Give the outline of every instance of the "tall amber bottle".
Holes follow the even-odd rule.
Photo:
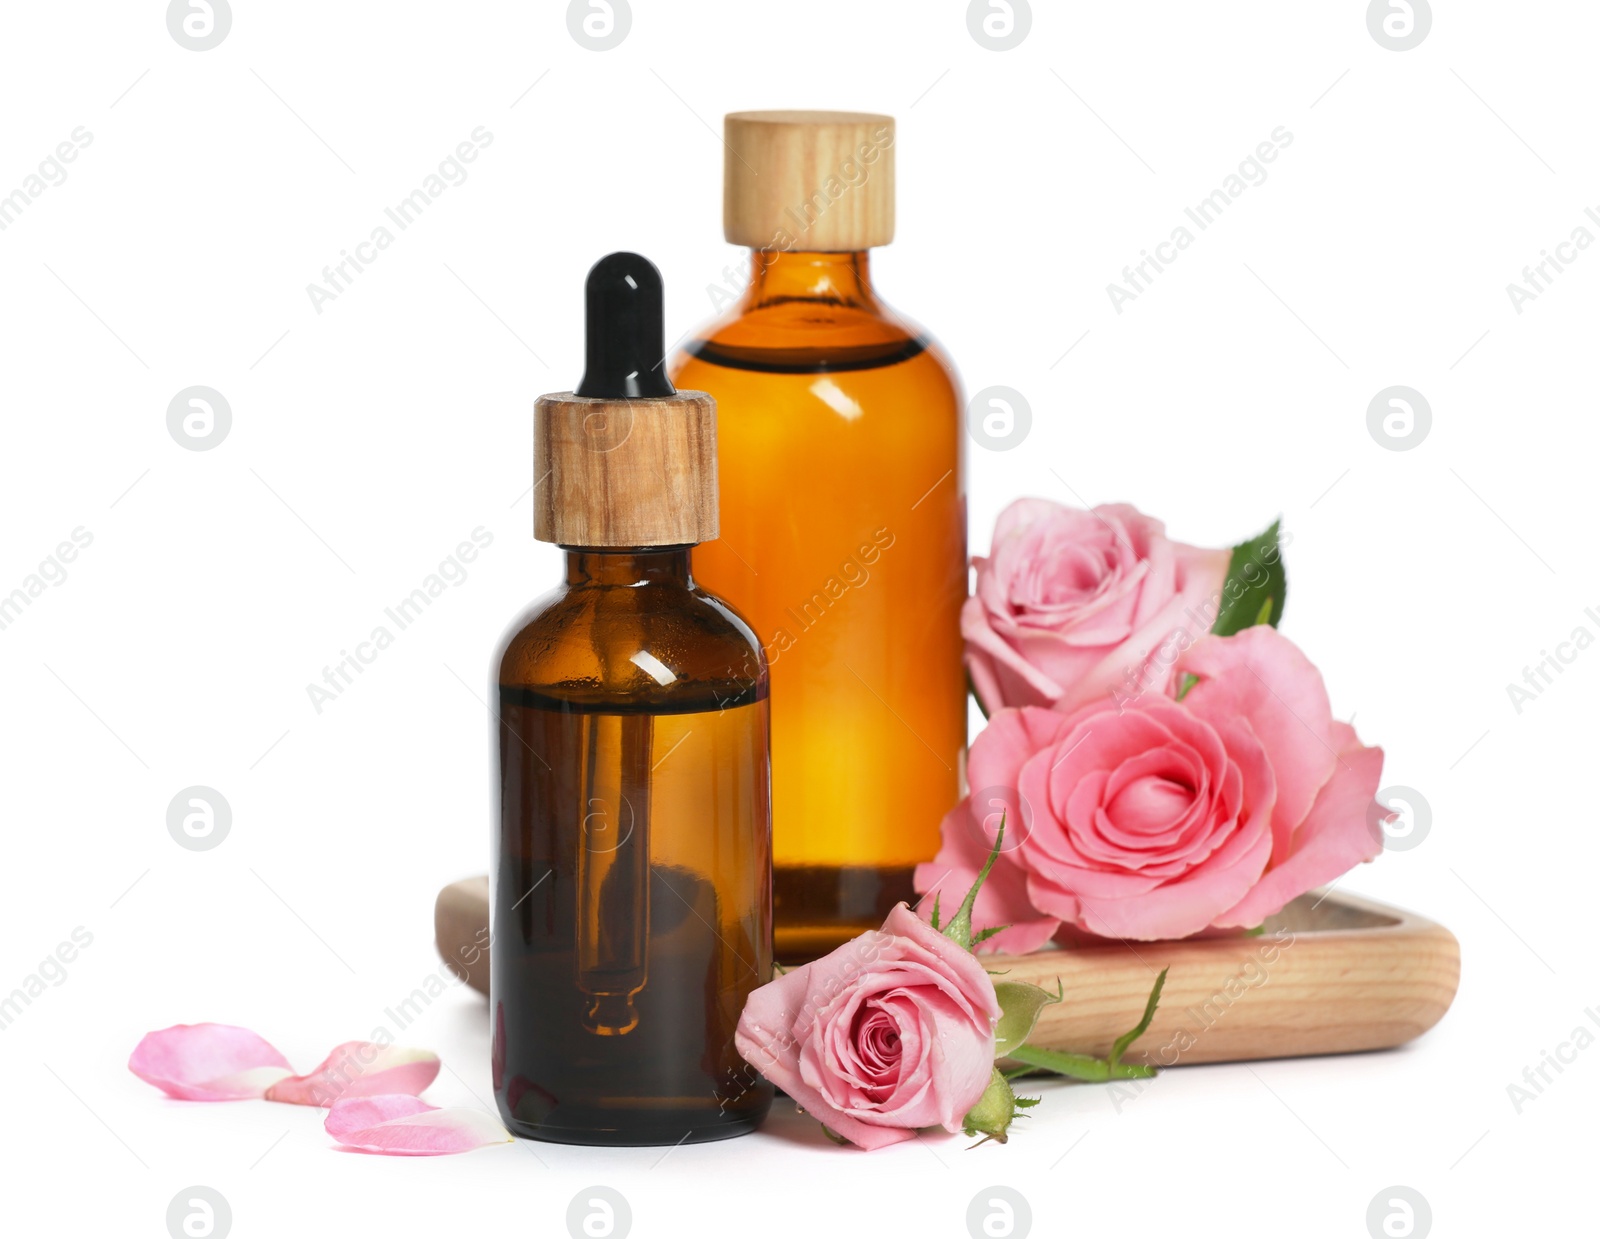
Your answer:
[[[715,406],[702,392],[675,391],[662,371],[661,284],[656,268],[635,254],[613,254],[596,265],[589,277],[588,369],[577,391],[540,398],[535,411],[535,534],[566,551],[565,581],[514,624],[499,657],[500,816],[491,889],[493,1085],[503,1121],[518,1135],[573,1144],[670,1144],[718,1139],[752,1130],[771,1106],[772,1090],[739,1059],[733,1035],[747,996],[771,973],[768,674],[749,626],[691,576],[690,546],[716,535]]]
[[[752,250],[750,283],[733,312],[692,339],[673,363],[676,382],[712,393],[719,409],[721,536],[696,558],[699,577],[749,618],[767,652],[772,680],[775,951],[781,961],[808,959],[877,924],[897,899],[912,899],[911,869],[937,852],[939,821],[957,800],[967,724],[958,612],[966,593],[965,503],[959,383],[933,339],[881,302],[870,283],[868,250],[892,240],[894,220],[894,121],[885,115],[823,112],[731,113],[725,121],[725,235]]]

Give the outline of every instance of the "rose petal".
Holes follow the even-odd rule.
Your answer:
[[[384,1094],[370,1097],[347,1098],[337,1101],[329,1108],[325,1121],[325,1131],[337,1139],[392,1120],[435,1111],[440,1108],[409,1094]]]
[[[1370,826],[1387,811],[1374,800],[1381,775],[1383,756],[1381,748],[1361,746],[1352,727],[1334,722],[1331,734],[1340,751],[1333,776],[1321,790],[1307,817],[1294,833],[1293,849],[1287,859],[1274,865],[1247,894],[1215,922],[1218,926],[1250,928],[1261,924],[1294,898],[1345,873],[1356,864],[1374,859],[1383,849],[1381,834]]]
[[[336,1101],[325,1119],[325,1130],[345,1147],[378,1154],[420,1156],[462,1153],[490,1144],[511,1142],[512,1137],[496,1119],[480,1110],[465,1108],[439,1109],[408,1095],[384,1095]]]
[[[869,1150],[913,1138],[915,1127],[937,1123],[954,1132],[982,1094],[992,1073],[994,1026],[1000,1012],[992,982],[980,962],[968,951],[933,930],[900,903],[886,918],[883,929],[860,935],[823,958],[787,972],[750,994],[736,1030],[735,1044],[745,1061],[789,1094],[801,1108],[843,1138]],[[865,1089],[855,1016],[865,1008],[882,1009],[899,1023],[903,1045],[897,1066],[872,1070]],[[894,1083],[883,1103],[875,1101],[892,1075]],[[909,1045],[903,1041],[913,1019],[919,1023]],[[851,1036],[847,1053],[842,1050],[842,1036]]]
[[[1020,709],[1004,709],[996,712],[973,743],[968,760],[968,784],[973,790],[992,792],[996,789],[1016,790],[1021,768],[1031,756],[1063,736],[1072,724],[1072,720],[1058,713],[1042,708],[1029,707]],[[1008,838],[1017,838],[1016,816],[1008,816]],[[1022,817],[1031,817],[1031,811],[1023,811]]]
[[[1053,706],[1064,711],[1112,696],[1120,700],[1165,694],[1173,679],[1172,661],[1178,650],[1208,631],[1217,611],[1232,552],[1225,548],[1206,550],[1171,541],[1162,523],[1125,504],[1106,504],[1087,511],[1037,499],[1018,499],[997,518],[989,556],[973,558],[977,582],[961,614],[967,663],[976,693],[990,713],[1002,706]]]
[[[1124,640],[1099,652],[1102,656],[1063,681],[1064,687],[1053,703],[1053,708],[1066,712],[1091,704],[1117,703],[1119,707],[1151,697],[1164,697],[1175,677],[1174,660],[1185,639],[1193,640],[1198,621],[1194,619],[1198,598],[1193,590],[1172,597]]]
[[[987,712],[993,714],[1008,705],[1049,706],[1060,692],[1059,685],[1027,660],[990,626],[996,621],[985,613],[978,597],[968,597],[961,610],[961,631],[966,647],[966,662],[977,696]]]
[[[240,1027],[211,1023],[177,1025],[147,1034],[131,1054],[128,1065],[133,1073],[176,1099],[210,1101],[259,1098],[274,1084],[292,1074],[291,1066],[281,1053],[254,1032]]]
[[[1270,626],[1256,625],[1230,637],[1206,637],[1179,658],[1177,670],[1200,677],[1182,703],[1201,718],[1245,718],[1267,753],[1277,784],[1277,803],[1274,815],[1274,865],[1281,863],[1292,849],[1291,835],[1308,813],[1320,790],[1333,774],[1336,761],[1335,746],[1329,735],[1334,721],[1321,674],[1300,649]]]
[[[938,967],[918,961],[914,946],[889,971],[863,973],[817,1014],[817,1024],[829,1031],[825,1037],[804,1042],[798,1057],[802,1080],[822,1095],[834,1112],[849,1111],[864,1122],[901,1128],[943,1126],[952,1133],[983,1093],[993,1059],[993,1025],[998,1017],[998,1004],[990,999],[980,1010]],[[886,1091],[875,1081],[871,1093],[864,1090],[856,1071],[861,1012],[889,1007],[900,1024],[901,1052],[893,1084]],[[920,934],[940,938],[899,904],[895,911],[921,927]],[[957,947],[968,962],[976,962],[964,949]],[[904,949],[909,938],[896,944]]]
[[[384,1094],[418,1094],[436,1079],[441,1062],[433,1052],[405,1047],[385,1046],[372,1042],[353,1041],[340,1044],[310,1074],[283,1079],[266,1091],[266,1099],[280,1102],[327,1107],[342,1098],[366,1097]]]
[[[1046,944],[1059,926],[1057,917],[1041,917],[1028,896],[1025,872],[1016,866],[1012,857],[1019,834],[1020,813],[1008,810],[1008,825],[1004,848],[975,900],[972,918],[974,932],[1001,926],[1009,927],[985,940],[977,949],[981,953],[1028,953]],[[914,875],[914,887],[921,895],[916,912],[925,919],[930,918],[937,899],[943,917],[952,917],[986,861],[990,845],[985,845],[981,818],[968,797],[947,815],[941,827],[941,848],[933,861],[917,865]]]
[[[1270,826],[1275,791],[1265,752],[1243,720],[1197,718],[1176,702],[1154,700],[1126,714],[1090,707],[1068,718],[1069,726],[1055,745],[1027,758],[1019,780],[1021,794],[1038,815],[1014,862],[1025,874],[1030,905],[1100,936],[1127,939],[1177,939],[1200,931],[1246,895],[1267,865],[1273,844]],[[1203,784],[1195,807],[1204,811],[1177,818],[1166,835],[1141,838],[1139,850],[1112,847],[1101,825],[1100,799],[1109,782],[1105,768],[1139,760],[1152,752],[1196,774],[1184,776]]]
[[[832,1132],[864,1149],[874,1149],[914,1138],[914,1130],[877,1126],[860,1121],[830,1106],[820,1091],[802,1080],[798,1064],[800,1038],[809,1036],[811,1020],[805,1018],[811,970],[821,964],[838,966],[842,956],[855,958],[855,967],[869,964],[878,943],[886,936],[870,932],[844,945],[823,959],[788,971],[750,993],[736,1029],[735,1045],[742,1058],[753,1068],[789,1095],[801,1109],[825,1124]]]
[[[1041,914],[1028,898],[1023,871],[1015,865],[1014,854],[1026,837],[1035,808],[1021,804],[1017,790],[1022,762],[1072,725],[1068,718],[1044,708],[998,710],[971,746],[968,765],[968,784],[986,800],[979,806],[969,796],[947,815],[941,827],[942,847],[933,861],[918,866],[913,879],[916,890],[927,893],[917,906],[920,916],[931,917],[934,890],[938,890],[943,914],[953,915],[989,854],[1000,812],[1007,821],[1004,849],[979,894],[972,919],[975,930],[1005,925],[1011,927],[987,940],[978,948],[982,952],[1026,953],[1042,946],[1058,928],[1058,918]]]

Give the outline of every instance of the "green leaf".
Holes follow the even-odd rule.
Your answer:
[[[995,1059],[1006,1057],[1013,1050],[1023,1046],[1032,1032],[1038,1017],[1044,1007],[1062,1002],[1063,994],[1058,980],[1058,991],[1054,994],[1036,985],[1026,982],[1007,981],[995,983],[995,990],[1002,1012],[995,1029]]]
[[[1010,1051],[1006,1056],[1029,1067],[1045,1070],[1074,1079],[1090,1082],[1103,1082],[1107,1080],[1149,1078],[1157,1075],[1157,1068],[1145,1065],[1121,1063],[1121,1057],[1134,1042],[1147,1031],[1153,1019],[1167,975],[1167,970],[1163,969],[1152,988],[1142,1017],[1138,1024],[1114,1043],[1111,1054],[1104,1060],[1081,1054],[1067,1053],[1024,1045]]]
[[[1008,925],[1002,925],[987,928],[973,935],[972,944],[974,948],[983,942],[1011,927]]]
[[[1169,969],[1164,968],[1158,976],[1152,988],[1142,1017],[1138,1024],[1115,1042],[1109,1060],[1113,1066],[1119,1064],[1122,1054],[1141,1036],[1147,1031],[1154,1017]]]
[[[930,927],[935,930],[939,930],[939,918],[940,894],[936,889],[934,902],[931,910],[930,921]]]
[[[972,912],[977,895],[991,870],[1001,849],[1005,826],[1005,814],[1002,813],[993,847],[986,861],[957,911],[943,931],[944,935],[968,950],[974,945],[972,933]]]
[[[1266,623],[1276,627],[1282,617],[1286,593],[1286,574],[1279,542],[1280,520],[1275,522],[1262,534],[1233,548],[1226,580],[1221,595],[1218,614],[1210,630],[1214,635],[1228,636],[1254,625]]]
[[[998,1070],[993,1070],[989,1084],[979,1101],[966,1115],[963,1125],[964,1133],[970,1136],[982,1134],[985,1139],[1005,1144],[1009,1127],[1016,1115],[1017,1099],[1005,1078]]]

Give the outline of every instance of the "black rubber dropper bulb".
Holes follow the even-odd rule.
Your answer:
[[[591,268],[586,281],[586,370],[574,394],[581,397],[616,398],[667,397],[676,393],[666,374],[663,319],[663,283],[658,269],[642,255],[618,251],[601,259]]]

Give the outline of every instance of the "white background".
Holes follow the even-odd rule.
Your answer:
[[[18,1233],[160,1235],[173,1193],[203,1183],[231,1201],[235,1234],[563,1234],[567,1202],[595,1182],[629,1198],[636,1234],[966,1234],[967,1202],[990,1183],[1024,1193],[1038,1233],[1365,1236],[1368,1201],[1392,1183],[1424,1193],[1439,1235],[1552,1234],[1592,1205],[1575,1170],[1593,1149],[1600,1048],[1588,1050],[1518,1115],[1506,1089],[1600,1006],[1590,941],[1597,820],[1590,792],[1600,651],[1586,651],[1519,714],[1505,689],[1600,606],[1593,542],[1595,250],[1517,314],[1505,286],[1599,209],[1595,5],[1444,3],[1420,46],[1396,53],[1368,35],[1364,1],[1036,5],[1031,33],[1014,51],[980,47],[957,0],[814,0],[804,5],[635,1],[631,33],[614,51],[591,52],[569,37],[562,3],[235,3],[231,34],[210,52],[178,47],[157,2],[6,5],[0,36],[0,195],[15,189],[79,125],[93,142],[0,236],[0,594],[18,586],[79,525],[94,541],[0,637],[6,855],[0,992],[17,984],[78,925],[94,942],[3,1034],[5,1214]],[[969,453],[973,549],[1011,497],[1134,502],[1195,544],[1230,545],[1282,514],[1292,538],[1286,631],[1320,664],[1339,712],[1388,753],[1384,781],[1420,790],[1433,811],[1429,838],[1349,876],[1346,886],[1442,920],[1464,949],[1461,995],[1441,1026],[1403,1051],[1327,1060],[1178,1069],[1118,1113],[1101,1088],[1054,1086],[1006,1148],[935,1138],[872,1155],[832,1148],[786,1104],[759,1136],[670,1152],[527,1145],[421,1161],[338,1154],[306,1108],[170,1103],[124,1069],[145,1030],[209,1018],[256,1028],[305,1070],[338,1040],[368,1036],[439,965],[430,940],[434,890],[487,865],[489,656],[506,621],[554,580],[559,557],[530,534],[530,400],[579,376],[582,274],[604,251],[635,247],[665,272],[670,336],[703,320],[741,254],[720,240],[721,113],[759,107],[867,108],[898,117],[899,236],[875,261],[880,290],[943,339],[970,390],[1003,383],[1031,401],[1034,430],[1018,451]],[[305,690],[479,525],[495,537],[468,574],[319,716]],[[1105,290],[1280,125],[1293,145],[1145,294],[1116,313]],[[346,291],[317,314],[305,290],[480,125],[494,137],[474,165]],[[400,1037],[445,1057],[433,1101],[469,1105],[489,1096],[485,1004],[454,990]],[[167,802],[192,783],[218,788],[233,806],[233,831],[213,852],[181,850],[165,830]],[[166,430],[168,401],[195,383],[227,396],[233,428],[213,451],[184,451]],[[1433,429],[1413,451],[1388,451],[1367,432],[1368,401],[1394,383],[1426,394]]]

